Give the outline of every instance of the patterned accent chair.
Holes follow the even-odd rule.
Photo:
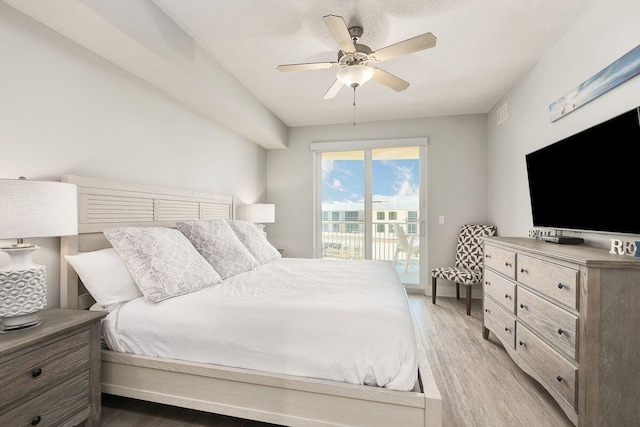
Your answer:
[[[457,243],[455,262],[454,267],[439,267],[431,269],[432,281],[432,303],[435,304],[436,300],[436,285],[437,279],[442,279],[451,281],[456,284],[456,299],[460,298],[459,286],[462,284],[466,286],[467,311],[467,315],[470,315],[472,285],[482,282],[484,260],[483,251],[483,237],[494,236],[497,234],[497,227],[492,225],[480,225],[466,224],[461,227]]]

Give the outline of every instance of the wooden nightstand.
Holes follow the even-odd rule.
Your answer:
[[[82,310],[49,309],[39,312],[43,323],[33,328],[0,334],[0,426],[42,425],[75,426],[84,422],[88,426],[99,426],[101,401],[100,384],[100,321],[107,313]]]

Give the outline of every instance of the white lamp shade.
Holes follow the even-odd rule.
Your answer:
[[[245,205],[238,206],[238,215],[239,219],[243,219],[255,223],[263,224],[275,222],[275,204],[249,204]]]
[[[340,69],[337,74],[337,79],[347,86],[353,87],[355,86],[359,86],[363,84],[371,79],[373,75],[373,68],[363,65],[349,65],[351,66],[346,66]]]
[[[77,190],[74,184],[58,182],[42,181],[0,179],[0,239],[17,239],[37,237],[52,237],[72,235],[77,234]]]

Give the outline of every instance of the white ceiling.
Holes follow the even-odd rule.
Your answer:
[[[359,25],[365,29],[360,42],[375,50],[427,32],[433,33],[437,38],[436,47],[379,63],[378,67],[409,82],[409,89],[398,93],[372,80],[356,90],[357,122],[487,112],[577,20],[593,0],[371,0],[363,1],[327,0],[151,0],[160,8],[287,126],[347,123],[353,121],[352,90],[344,86],[333,100],[321,100],[324,94],[334,81],[336,69],[280,73],[276,68],[279,64],[337,61],[338,47],[321,17],[330,14],[342,16],[348,26]]]

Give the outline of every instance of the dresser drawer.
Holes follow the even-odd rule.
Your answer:
[[[515,344],[515,317],[503,309],[501,306],[485,295],[484,302],[484,326],[493,331],[496,335],[500,337],[504,344],[513,349]]]
[[[526,327],[522,323],[518,323],[516,351],[523,360],[531,366],[546,383],[549,387],[555,391],[574,409],[576,405],[576,386],[577,368],[561,355],[545,343]]]
[[[0,426],[28,426],[32,425],[45,426],[73,426],[78,424],[89,416],[90,412],[89,383],[89,371],[87,370],[46,392],[0,416]]]
[[[576,360],[576,340],[578,324],[578,317],[567,311],[520,287],[518,291],[517,318],[523,321],[551,344],[559,349],[572,359]]]
[[[484,263],[486,267],[489,267],[501,273],[510,278],[515,279],[516,252],[494,246],[489,244],[485,244],[484,249],[485,254],[484,255],[485,258]]]
[[[484,292],[492,297],[501,305],[512,314],[516,314],[515,307],[516,298],[515,291],[515,283],[508,280],[490,270],[484,270]]]
[[[16,402],[28,399],[42,392],[44,387],[50,387],[89,368],[90,346],[90,331],[84,331],[79,333],[11,359],[0,365],[0,388],[2,396],[0,403],[0,412],[5,408]]]
[[[530,287],[568,307],[573,309],[577,309],[578,281],[579,274],[578,270],[573,269],[525,255],[518,254],[518,265],[517,278],[518,282]]]

